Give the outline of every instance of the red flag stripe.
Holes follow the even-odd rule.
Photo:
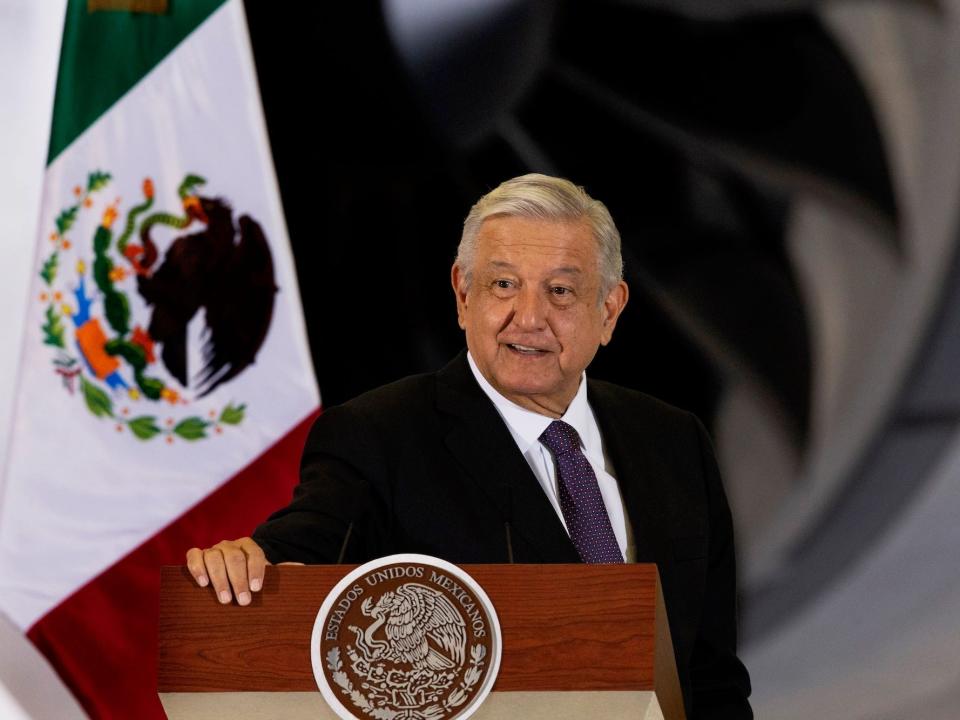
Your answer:
[[[184,563],[185,550],[193,546],[208,546],[220,540],[246,535],[272,511],[288,502],[298,478],[299,461],[309,428],[319,411],[309,416],[256,460],[206,498],[50,611],[29,630],[28,636],[46,656],[92,718],[153,720],[166,718],[156,694],[159,566]]]

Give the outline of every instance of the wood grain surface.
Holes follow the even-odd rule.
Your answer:
[[[656,632],[663,634],[664,621],[657,628],[658,582],[655,565],[628,565],[466,565],[462,567],[485,589],[498,614],[503,634],[503,658],[494,691],[607,690],[655,690],[654,662],[662,663],[664,639],[656,661]],[[328,591],[355,566],[268,566],[264,587],[247,607],[219,605],[211,588],[198,589],[183,566],[162,568],[158,692],[311,691],[316,689],[310,658],[310,638],[317,612]]]

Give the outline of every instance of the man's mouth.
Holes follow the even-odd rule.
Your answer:
[[[515,343],[507,343],[507,347],[514,352],[523,355],[532,356],[541,355],[547,353],[548,351],[534,347]]]

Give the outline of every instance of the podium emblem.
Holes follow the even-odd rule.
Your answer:
[[[318,686],[328,704],[341,717],[380,720],[440,720],[469,718],[489,694],[500,666],[501,636],[497,615],[485,592],[469,575],[451,563],[426,555],[404,554],[384,557],[356,568],[341,580],[325,598],[314,625],[311,644],[312,664]]]

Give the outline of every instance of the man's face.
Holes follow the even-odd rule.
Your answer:
[[[451,278],[457,299],[459,326],[465,330],[468,348],[482,375],[504,396],[523,407],[555,418],[563,414],[577,391],[581,375],[600,346],[609,343],[619,314],[627,302],[627,285],[621,281],[601,299],[597,244],[587,221],[551,221],[510,216],[494,216],[484,221],[478,234],[472,281],[467,289],[465,271],[454,264]]]

